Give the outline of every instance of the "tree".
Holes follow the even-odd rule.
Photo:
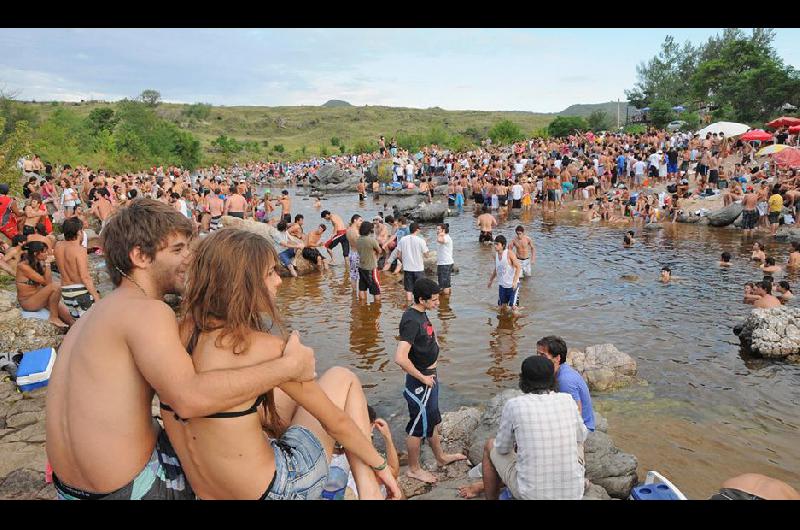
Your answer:
[[[330,139],[330,141],[331,145],[335,147],[341,145],[341,141],[338,137],[334,136]]]
[[[661,129],[665,128],[674,118],[675,113],[672,109],[670,103],[664,100],[657,100],[651,104],[649,114],[651,123],[655,127]]]
[[[192,118],[199,120],[203,120],[207,119],[210,115],[212,107],[210,104],[202,103],[195,103],[183,109],[182,113],[187,117]]]
[[[646,63],[641,63],[636,67],[637,81],[633,89],[624,91],[630,103],[638,108],[652,106],[653,101],[660,99],[666,100],[673,106],[681,104],[685,101],[689,94],[689,89],[685,82],[694,70],[697,63],[698,51],[688,40],[681,48],[675,41],[674,37],[668,35],[662,45],[659,54]]]
[[[115,116],[114,109],[107,107],[100,107],[92,110],[86,119],[87,124],[91,132],[96,135],[101,131],[113,131],[114,128],[118,120]]]
[[[339,147],[340,154],[345,154],[346,149],[344,144],[340,144]]]
[[[489,130],[488,134],[494,144],[506,144],[515,142],[524,139],[524,135],[519,125],[509,120],[504,120],[497,123]]]
[[[587,119],[588,125],[592,130],[597,131],[605,130],[611,127],[611,122],[607,112],[598,109],[592,112]]]
[[[276,144],[273,149],[274,149],[275,152],[280,153],[284,153],[285,151],[285,147],[281,144]]]
[[[32,148],[31,138],[32,134],[31,128],[28,122],[23,120],[16,122],[14,130],[3,139],[0,143],[0,182],[7,183],[14,193],[21,191],[20,171],[16,164],[20,157],[30,155]],[[5,125],[5,118],[0,115],[0,129],[4,129]]]
[[[579,116],[557,116],[548,126],[548,131],[551,137],[565,137],[578,131],[582,131],[589,128],[588,124],[584,118]]]
[[[161,95],[158,91],[151,89],[146,89],[139,94],[139,99],[148,106],[153,107],[157,106],[161,100]]]

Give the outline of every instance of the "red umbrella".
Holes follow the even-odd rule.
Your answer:
[[[791,134],[796,134],[800,133],[800,125],[797,125],[793,126],[788,129],[790,135]]]
[[[789,126],[795,126],[800,125],[800,118],[792,117],[785,117],[785,116],[776,119],[766,124],[768,127],[776,129],[780,127]]]
[[[773,135],[766,132],[760,129],[755,129],[757,130],[752,130],[745,133],[740,137],[741,140],[746,141],[768,141],[773,139]]]
[[[800,168],[800,150],[795,148],[787,148],[773,155],[773,158],[780,167]]]

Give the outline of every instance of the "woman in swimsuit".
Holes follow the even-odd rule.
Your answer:
[[[369,441],[370,426],[366,401],[358,377],[344,368],[331,368],[316,381],[301,383],[287,383],[251,402],[247,402],[204,418],[181,419],[175,413],[163,413],[164,426],[195,494],[204,499],[319,499],[326,478],[336,439],[343,445],[361,498],[382,498],[378,481],[385,483],[393,498],[401,494],[390,468]],[[200,242],[190,268],[183,302],[182,339],[198,372],[245,366],[280,357],[285,339],[270,333],[272,324],[280,324],[274,296],[281,283],[278,256],[270,242],[258,235],[241,230],[231,229],[216,232]],[[169,404],[161,404],[162,409],[170,411]]]
[[[758,242],[754,242],[753,247],[752,256],[751,254],[751,259],[757,261],[765,261],[766,257],[765,253],[760,243]]]
[[[47,308],[50,313],[49,321],[58,327],[65,328],[74,323],[67,307],[60,302],[61,292],[61,287],[59,283],[52,280],[50,264],[54,261],[54,257],[49,254],[48,246],[40,241],[34,241],[24,244],[22,249],[24,253],[16,269],[17,299],[23,310],[34,312]]]

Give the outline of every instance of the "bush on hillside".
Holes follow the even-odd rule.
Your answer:
[[[578,131],[583,131],[588,129],[588,124],[583,117],[575,116],[557,116],[548,126],[548,131],[551,137],[563,137],[571,135]]]
[[[198,120],[204,120],[210,117],[212,107],[210,104],[202,103],[195,103],[184,108],[182,112],[184,116],[190,118],[194,118]]]
[[[509,120],[504,120],[497,123],[489,130],[488,135],[491,139],[493,143],[497,145],[502,144],[510,144],[524,139],[524,135],[520,127],[515,123]]]

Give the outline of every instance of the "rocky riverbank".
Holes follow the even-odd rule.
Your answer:
[[[800,309],[792,307],[782,306],[768,309],[754,309],[743,323],[734,328],[734,333],[739,337],[742,348],[747,354],[773,360],[780,360],[800,364]]]

